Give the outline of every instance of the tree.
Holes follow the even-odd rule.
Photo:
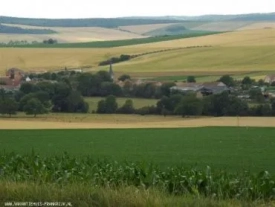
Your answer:
[[[225,75],[221,77],[218,81],[222,82],[228,86],[229,87],[231,87],[235,85],[234,79],[230,76],[229,75]]]
[[[24,93],[24,94],[28,94],[33,92],[37,92],[35,91],[39,90],[38,87],[31,83],[25,82],[27,83],[23,83],[20,88],[20,91]]]
[[[127,114],[133,114],[135,111],[133,104],[133,101],[131,99],[127,99],[129,100],[126,100],[123,106],[117,110],[118,113]]]
[[[122,91],[121,87],[118,85],[114,83],[110,82],[102,82],[100,86],[100,96],[109,96],[107,95],[121,96],[123,92]]]
[[[179,114],[183,116],[196,115],[201,115],[203,107],[202,102],[201,100],[192,95],[188,95],[184,97],[183,97],[181,101],[176,107],[174,112],[175,114]]]
[[[272,98],[270,102],[271,102],[271,104],[272,114],[275,115],[275,98]]]
[[[106,98],[105,100],[101,100],[98,102],[97,113],[99,113],[112,114],[116,112],[118,108],[118,105],[116,101],[116,97],[112,95],[111,95],[107,97]]]
[[[260,86],[264,86],[265,84],[264,80],[262,79],[261,78],[258,82],[259,87]]]
[[[131,78],[129,75],[125,74],[121,75],[118,79],[119,81],[123,81],[124,82],[126,80],[130,80]]]
[[[260,105],[252,107],[250,110],[250,115],[255,116],[271,116],[272,114],[272,107],[271,109],[270,104],[260,104]]]
[[[6,100],[0,100],[0,113],[3,114],[7,114],[11,117],[12,114],[16,114],[17,110],[18,110],[18,106],[17,102],[13,99],[9,98],[4,99]]]
[[[53,106],[52,110],[55,112],[67,112],[68,108],[67,98],[71,93],[72,89],[65,83],[61,83],[63,82],[55,84],[54,91],[54,96],[52,98],[52,102]]]
[[[253,85],[251,84],[255,81],[253,80],[248,76],[247,76],[245,77],[244,77],[241,83],[244,85]]]
[[[256,100],[255,101],[260,103],[264,101],[264,97],[262,93],[260,88],[252,88],[249,92],[250,97],[252,100]]]
[[[181,101],[183,97],[183,95],[179,94],[173,94],[175,95],[171,95],[171,97],[163,96],[157,103],[157,110],[160,114],[163,111],[170,112],[168,113],[172,113],[174,112],[176,107]]]
[[[195,76],[188,76],[187,79],[188,84],[189,83],[196,82]]]
[[[111,95],[107,97],[106,97],[105,101],[106,107],[106,113],[111,114],[111,113],[115,113],[118,107],[118,105],[116,101],[116,97],[112,95]]]
[[[102,114],[106,113],[106,104],[105,100],[100,100],[97,105],[97,112],[96,110],[97,113]]]
[[[174,84],[176,83],[170,82],[172,83],[163,83],[160,88],[161,92],[162,97],[163,96],[165,96],[169,97],[170,95],[170,91],[171,93],[170,88],[176,85]]]
[[[98,71],[96,74],[96,75],[101,81],[102,82],[112,82],[112,79],[110,75],[107,71]]]
[[[36,98],[31,98],[33,99],[30,99],[24,107],[24,111],[25,111],[27,115],[34,115],[35,118],[37,114],[43,114],[47,113],[47,110],[41,102]]]
[[[83,113],[87,113],[89,109],[89,105],[85,102],[83,98],[78,91],[72,91],[69,96],[68,95],[66,102],[67,100],[67,112],[74,112]]]

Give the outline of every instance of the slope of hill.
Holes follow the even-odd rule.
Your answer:
[[[33,26],[54,27],[98,27],[115,28],[120,26],[137,25],[153,24],[174,23],[178,23],[179,21],[180,20],[175,20],[165,19],[161,20],[153,19],[147,18],[149,19],[137,19],[115,18],[103,18],[81,19],[40,19],[22,18],[8,17],[4,16],[0,16],[0,23],[12,24],[27,25]]]
[[[233,73],[275,71],[275,29],[263,30],[250,30],[231,32],[200,37],[181,39],[136,45],[130,45],[122,47],[104,48],[69,48],[64,49],[60,48],[50,48],[46,49],[40,48],[0,48],[0,71],[4,72],[6,68],[17,67],[26,70],[51,70],[60,69],[65,67],[69,68],[74,67],[91,66],[93,72],[102,69],[107,70],[109,66],[98,67],[99,62],[107,59],[125,54],[133,55],[136,54],[148,53],[144,55],[126,62],[114,64],[114,71],[117,73],[127,73],[141,76],[156,75],[191,74],[210,74]],[[177,50],[172,50],[154,53],[149,52],[164,50],[175,48],[182,48]],[[212,47],[201,47],[207,45]]]
[[[233,31],[246,26],[252,24],[251,22],[241,21],[224,21],[226,22],[214,21],[216,22],[211,22],[201,25],[197,27],[193,28],[194,30],[211,31]]]
[[[36,44],[20,45],[2,45],[2,47],[6,47],[37,48],[108,48],[126,46],[133,45],[137,45],[156,42],[161,42],[170,40],[181,39],[210,35],[219,33],[217,32],[191,32],[181,35],[166,36],[152,37],[140,36],[143,38],[132,38],[119,40],[101,41],[84,42],[72,43],[47,44],[40,43]],[[126,33],[132,35],[134,34],[128,33]],[[0,37],[1,39],[1,34]]]
[[[226,15],[212,14],[208,15],[194,16],[167,16],[149,17],[151,16],[143,17],[138,17],[140,16],[134,17],[125,17],[125,19],[142,19],[140,18],[147,19],[165,20],[169,19],[170,20],[192,21],[275,21],[275,12],[273,13],[256,13],[246,14]]]
[[[0,24],[0,33],[9,34],[54,34],[57,33],[53,30],[47,29],[28,29],[20,27],[13,26],[9,26]]]

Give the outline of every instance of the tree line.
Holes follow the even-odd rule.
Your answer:
[[[50,112],[57,112],[80,113],[87,113],[89,109],[89,105],[86,103],[81,95],[78,91],[73,89],[68,83],[64,82],[50,83],[52,82],[40,82],[36,84],[26,83],[22,84],[19,91],[14,94],[8,93],[3,90],[0,90],[0,113],[9,115],[16,114],[17,111],[24,112],[29,115],[33,115],[44,114]]]
[[[156,106],[147,106],[137,109],[134,108],[132,99],[127,99],[122,107],[118,107],[116,97],[112,95],[108,96],[103,100],[99,101],[96,113],[105,114],[121,114],[160,115],[166,116],[169,115],[179,115],[184,117],[193,116],[275,116],[275,99],[271,99],[270,102],[260,104],[250,107],[246,101],[240,99],[235,96],[230,94],[227,92],[222,92],[224,93],[203,97],[205,98],[198,98],[193,94],[181,95],[183,94],[174,94],[169,97],[165,96],[158,101]]]
[[[223,82],[229,86],[240,87],[241,91],[245,91],[249,94],[250,102],[237,96],[236,92],[225,92],[220,94],[204,96],[198,99],[195,92],[188,92],[183,94],[177,91],[172,91],[169,89],[175,85],[174,81],[158,85],[154,82],[136,84],[132,81],[130,76],[125,74],[119,77],[119,80],[124,83],[122,87],[113,82],[108,72],[104,71],[99,71],[96,73],[81,73],[73,71],[64,70],[56,73],[31,74],[30,77],[36,84],[26,82],[21,85],[20,90],[14,93],[8,93],[2,90],[0,94],[0,113],[11,115],[19,111],[34,115],[52,112],[87,113],[89,110],[89,105],[85,102],[83,97],[106,97],[106,99],[99,101],[96,113],[112,113],[139,114],[143,115],[148,114],[170,115],[197,116],[203,115],[208,116],[273,116],[275,113],[275,100],[266,98],[259,86],[267,84],[261,80],[257,82],[246,76],[242,81],[236,82],[231,76],[223,76],[218,80]],[[156,106],[149,106],[136,109],[133,107],[133,103],[130,99],[131,97],[148,98],[154,98],[159,100]],[[116,101],[116,97],[130,97],[123,106],[119,108]],[[187,82],[196,82],[194,75],[187,78]]]

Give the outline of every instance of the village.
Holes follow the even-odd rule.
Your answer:
[[[195,77],[192,78],[195,80],[187,81],[174,81],[172,86],[170,88],[171,93],[180,93],[184,94],[189,93],[195,93],[197,98],[201,98],[208,95],[215,94],[219,94],[226,91],[230,93],[234,93],[238,98],[243,99],[250,100],[249,89],[259,89],[264,97],[267,99],[271,98],[275,98],[275,74],[267,75],[266,76],[262,81],[262,79],[257,82],[251,79],[251,83],[243,84],[247,87],[241,87],[242,83],[242,80],[234,80],[235,84],[227,84],[220,80],[212,82],[196,82]],[[67,69],[49,72],[37,73],[24,72],[23,70],[16,68],[11,68],[6,70],[6,76],[0,76],[0,88],[8,92],[14,92],[18,91],[23,83],[30,83],[35,84],[39,82],[58,82],[52,78],[45,78],[44,74],[54,74],[51,76],[55,77],[55,74],[68,74],[83,73],[83,69]],[[133,79],[129,78],[123,79],[115,78],[115,75],[112,64],[110,64],[108,72],[113,82],[114,83],[122,88],[126,87],[133,88],[134,86],[138,86],[142,84],[149,84],[156,87],[160,87],[168,82],[166,81],[157,81],[145,79]],[[35,77],[38,75],[39,78]]]

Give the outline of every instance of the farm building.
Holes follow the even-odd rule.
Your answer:
[[[14,91],[19,90],[21,84],[24,79],[25,75],[24,71],[21,70],[16,68],[12,68],[6,71],[6,76],[0,77],[0,89],[3,89],[7,91]]]
[[[226,91],[230,91],[230,90],[224,83],[220,82],[208,82],[204,83],[176,83],[176,86],[170,88],[171,91],[178,91],[183,93],[192,92],[198,93],[199,92],[204,95],[218,94],[223,92]]]
[[[271,84],[271,83],[275,82],[275,74],[271,75],[268,75],[264,78],[264,82],[267,83]]]

